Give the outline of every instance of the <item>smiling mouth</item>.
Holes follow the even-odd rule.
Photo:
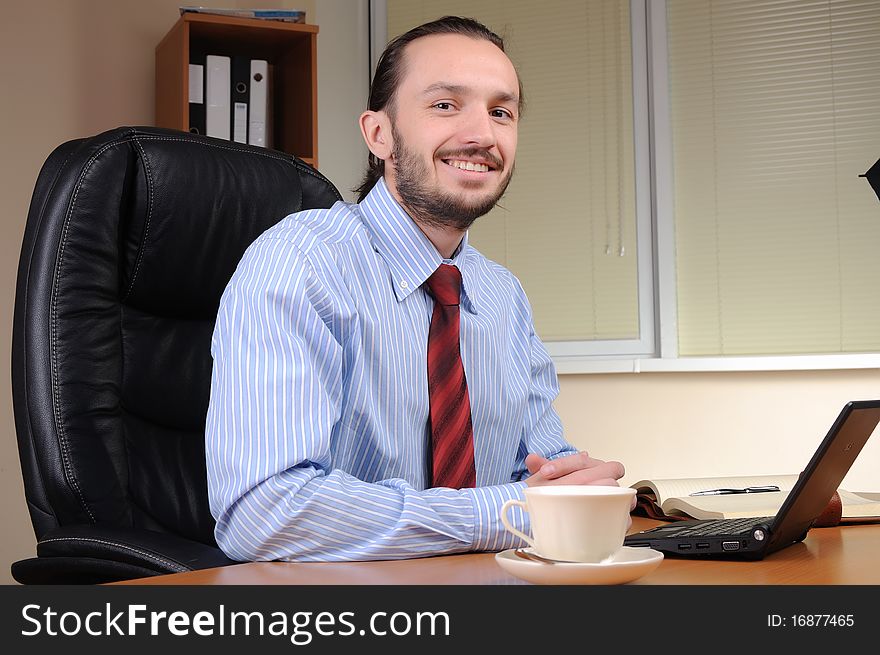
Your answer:
[[[448,165],[461,170],[471,171],[485,173],[495,169],[484,163],[480,163],[462,160],[442,160]]]

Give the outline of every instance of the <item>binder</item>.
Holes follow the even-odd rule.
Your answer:
[[[232,119],[231,127],[232,139],[237,142],[247,143],[250,77],[250,59],[245,57],[233,56],[231,68]]]
[[[274,142],[275,128],[274,114],[275,104],[274,91],[275,87],[274,82],[275,76],[273,63],[267,64],[266,87],[266,100],[265,143],[267,148],[275,148]]]
[[[206,55],[205,92],[206,104],[205,108],[206,118],[206,135],[230,140],[231,119],[230,100],[231,61],[229,56],[215,55]]]
[[[204,90],[204,63],[189,63],[189,70],[188,90],[189,102],[188,108],[189,114],[189,131],[198,134],[205,134],[205,113]]]
[[[250,115],[248,127],[248,143],[267,148],[267,118],[269,81],[268,76],[268,64],[267,60],[253,59],[250,63],[250,94],[249,98],[250,104]]]

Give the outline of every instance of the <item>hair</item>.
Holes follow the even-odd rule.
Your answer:
[[[504,42],[502,38],[483,24],[471,18],[455,16],[446,16],[416,27],[390,41],[380,58],[371,84],[367,109],[371,111],[386,111],[393,120],[395,109],[395,95],[405,72],[404,51],[407,45],[416,40],[430,35],[447,34],[456,34],[489,41],[505,53]],[[368,159],[368,166],[362,182],[354,191],[358,194],[358,202],[362,201],[384,174],[385,162],[370,152]],[[522,85],[520,81],[519,97],[520,110],[523,103]]]

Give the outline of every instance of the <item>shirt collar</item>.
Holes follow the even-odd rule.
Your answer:
[[[476,286],[474,268],[472,264],[473,257],[466,232],[459,247],[450,259],[444,259],[414,221],[394,198],[382,177],[359,205],[363,221],[369,232],[374,249],[387,263],[391,276],[391,282],[398,301],[402,301],[422,285],[441,263],[449,263],[458,267],[462,274],[462,307],[476,314],[474,294]]]

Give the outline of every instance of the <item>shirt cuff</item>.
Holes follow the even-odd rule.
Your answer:
[[[473,506],[474,522],[473,550],[496,551],[529,545],[523,540],[507,531],[500,519],[501,508],[506,501],[514,499],[524,500],[524,491],[527,486],[524,481],[500,485],[475,488],[471,497]],[[519,507],[511,507],[507,513],[508,521],[515,527],[526,534],[530,534],[530,525],[527,514]]]

